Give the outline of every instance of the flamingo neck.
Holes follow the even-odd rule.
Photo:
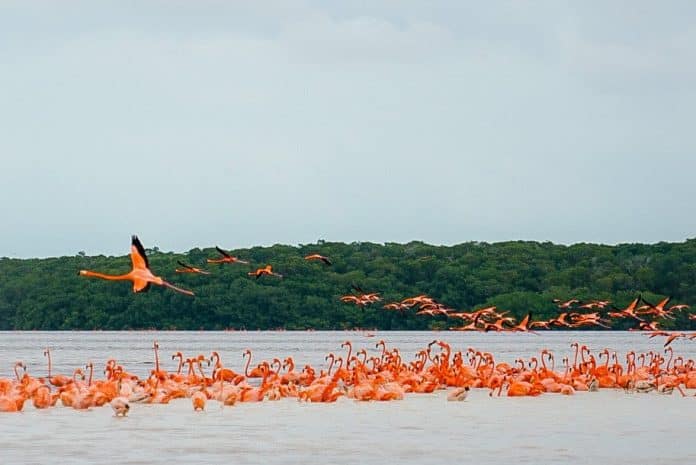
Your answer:
[[[579,351],[577,344],[575,347],[575,351],[573,367],[575,369],[577,369],[578,349]]]
[[[199,361],[197,361],[197,365],[202,378],[205,380],[205,373],[203,372],[202,363]]]
[[[252,356],[251,351],[247,351],[246,353],[245,351],[245,358],[248,354],[248,358],[245,367],[244,371],[246,377],[249,377],[249,371],[248,373],[249,366],[251,362]]]
[[[51,366],[52,364],[51,359],[50,350],[47,349],[46,354],[47,354],[48,362],[48,377],[50,380],[51,376]]]
[[[346,359],[346,368],[349,368],[350,363],[351,359],[352,351],[352,344],[348,343],[348,348],[349,346],[348,353]]]
[[[120,275],[110,275],[92,271],[87,270],[83,270],[79,273],[84,276],[93,277],[99,278],[107,280],[131,280],[131,273]]]

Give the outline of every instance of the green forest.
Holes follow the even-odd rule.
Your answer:
[[[250,263],[207,264],[205,259],[220,257],[215,248],[195,249],[183,254],[161,251],[156,247],[146,249],[153,273],[178,286],[195,291],[195,298],[155,285],[148,292],[133,294],[130,282],[113,282],[78,276],[81,268],[119,275],[130,271],[129,245],[125,237],[123,257],[77,255],[42,259],[0,259],[0,330],[10,330],[240,329],[338,329],[371,328],[389,330],[444,329],[461,324],[444,316],[415,315],[415,310],[403,312],[384,310],[382,305],[423,293],[452,308],[463,311],[493,305],[519,318],[533,310],[535,319],[556,317],[559,311],[552,299],[607,299],[621,309],[639,294],[652,302],[671,295],[673,303],[696,305],[696,238],[679,243],[602,245],[582,243],[568,246],[544,242],[513,241],[496,243],[470,242],[452,246],[435,246],[420,242],[379,244],[366,242],[342,243],[321,241],[296,246],[282,245],[232,250],[232,254]],[[341,302],[340,296],[351,293],[352,285],[380,294],[382,301],[363,307]],[[688,311],[676,313],[676,319],[660,321],[664,329],[687,329],[696,327]],[[211,271],[210,275],[174,273],[178,260]],[[246,273],[268,264],[285,277],[264,276],[257,280]],[[303,258],[314,252],[330,257],[332,266]],[[612,321],[614,330],[635,326],[634,320]]]

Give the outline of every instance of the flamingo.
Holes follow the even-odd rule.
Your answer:
[[[227,252],[217,246],[216,245],[216,249],[223,257],[219,259],[207,259],[207,263],[235,263],[248,264],[249,262],[237,258],[237,257],[233,256]]]
[[[178,264],[184,268],[179,268],[175,269],[175,272],[180,273],[190,273],[207,274],[205,275],[210,274],[210,272],[188,265],[185,263],[181,261],[177,261]]]
[[[613,312],[608,312],[608,315],[614,318],[618,318],[631,317],[636,319],[640,322],[645,321],[637,315],[636,315],[635,311],[639,302],[640,302],[642,298],[640,295],[635,299],[623,310],[616,307],[612,305],[611,308],[617,311]]]
[[[447,401],[464,401],[467,397],[470,390],[471,389],[467,386],[463,387],[454,389],[448,393],[447,397]]]
[[[563,309],[565,310],[571,308],[573,305],[581,303],[578,299],[571,299],[567,301],[562,301],[559,299],[553,299],[553,303],[557,304],[558,308]]]
[[[154,275],[149,268],[149,263],[143,246],[137,236],[133,235],[132,238],[131,253],[132,269],[129,273],[121,275],[109,275],[87,270],[80,270],[78,274],[83,276],[99,278],[109,280],[133,281],[133,292],[146,292],[152,284],[163,286],[187,295],[194,296],[193,292],[179,288],[171,284],[159,277]]]
[[[531,320],[532,316],[532,312],[530,311],[524,319],[517,325],[510,328],[510,331],[517,332],[533,332],[528,328],[530,328],[529,324]]]
[[[352,343],[349,341],[345,341],[345,342],[341,344],[341,348],[348,346],[348,353],[346,357],[346,367],[347,369],[349,365],[351,360],[352,350]]]
[[[642,299],[646,306],[641,307],[636,310],[636,313],[640,312],[642,314],[650,314],[654,315],[659,318],[663,317],[671,319],[675,319],[669,312],[666,308],[672,297],[668,297],[659,302],[656,306],[652,304],[643,298]]]
[[[230,369],[224,367],[220,359],[219,353],[217,351],[213,351],[210,357],[210,361],[214,363],[214,367],[212,377],[214,380],[218,380],[231,382],[236,385],[240,383],[245,379],[244,375],[239,374]]]
[[[51,376],[51,369],[52,365],[51,360],[50,349],[46,348],[44,352],[44,356],[46,356],[48,360],[48,377],[49,383],[57,387],[62,387],[73,382],[72,378],[64,375],[59,375]]]
[[[250,276],[254,276],[258,280],[261,276],[265,275],[274,276],[281,278],[283,278],[283,275],[275,272],[273,272],[272,267],[271,265],[267,265],[266,267],[262,268],[258,268],[256,271],[247,273]]]
[[[158,377],[162,379],[167,379],[170,375],[164,370],[160,370],[159,355],[158,356],[159,345],[157,341],[153,341],[153,346],[155,361],[155,370],[151,371],[151,376]]]
[[[202,412],[205,408],[207,398],[205,394],[201,391],[196,391],[191,398],[194,411],[201,410]]]
[[[14,396],[0,396],[0,412],[18,412],[22,410],[26,398],[21,395],[16,395]]]
[[[310,254],[312,255],[305,256],[304,259],[307,260],[319,260],[321,261],[328,266],[332,266],[332,262],[328,259],[328,257],[320,255],[321,254]]]
[[[130,409],[129,400],[125,397],[119,396],[110,401],[110,405],[114,411],[114,416],[121,416],[126,417]]]
[[[32,403],[36,409],[44,409],[49,407],[53,405],[53,398],[51,397],[50,388],[47,386],[42,384],[37,388],[35,389],[32,398]]]
[[[472,322],[467,325],[459,327],[452,327],[448,328],[451,330],[460,331],[484,331],[484,328],[476,326],[480,317],[480,314],[474,318]]]
[[[261,378],[263,375],[263,371],[261,368],[261,364],[255,368],[249,371],[249,366],[251,362],[252,358],[252,352],[250,349],[246,349],[243,354],[243,358],[248,357],[245,367],[244,373],[247,378]]]

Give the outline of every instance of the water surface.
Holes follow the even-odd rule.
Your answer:
[[[129,418],[114,418],[109,407],[81,411],[60,407],[38,412],[28,402],[21,414],[0,414],[0,464],[88,463],[167,464],[216,463],[303,464],[351,463],[473,463],[480,464],[519,463],[628,464],[645,463],[696,464],[696,444],[692,441],[696,399],[673,396],[627,394],[612,389],[566,397],[549,393],[536,398],[490,398],[485,390],[474,390],[464,403],[447,403],[444,391],[425,395],[409,395],[403,402],[363,403],[341,398],[336,404],[305,404],[292,399],[222,408],[212,400],[204,413],[193,413],[189,399],[181,399],[166,405],[133,405]],[[572,354],[569,344],[575,340],[597,351],[606,347],[622,355],[628,350],[661,350],[662,340],[626,332],[546,332],[536,336],[528,334],[495,334],[435,332],[375,332],[372,338],[356,332],[143,332],[0,332],[0,377],[10,376],[13,361],[23,359],[33,375],[45,375],[44,346],[52,349],[55,372],[64,374],[93,360],[100,376],[104,361],[112,356],[132,372],[144,377],[153,366],[152,340],[159,341],[162,360],[168,370],[176,367],[169,355],[180,350],[187,356],[218,350],[226,366],[241,371],[243,349],[252,348],[255,360],[293,355],[299,368],[306,363],[322,368],[326,352],[344,353],[340,343],[351,339],[355,349],[363,347],[376,354],[375,343],[379,338],[400,349],[407,360],[434,339],[446,340],[458,351],[471,347],[494,353],[497,360],[512,362],[515,358],[536,355],[543,347],[554,351],[558,359]],[[676,341],[675,352],[696,359],[696,342]]]

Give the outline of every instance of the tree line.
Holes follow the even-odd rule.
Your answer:
[[[84,254],[44,259],[0,259],[0,330],[247,329],[315,329],[319,330],[365,328],[392,330],[444,329],[462,324],[460,320],[415,315],[415,311],[403,312],[384,310],[381,305],[424,293],[459,311],[493,304],[519,319],[531,310],[536,318],[546,319],[559,315],[553,299],[607,299],[621,309],[639,294],[651,302],[670,295],[673,303],[696,304],[696,238],[677,243],[602,245],[582,243],[568,246],[546,242],[516,241],[493,243],[469,242],[451,246],[435,246],[421,242],[376,244],[367,242],[342,243],[319,241],[315,244],[283,245],[232,250],[232,254],[251,264],[206,265],[206,259],[218,256],[214,248],[196,248],[184,253],[163,252],[155,247],[147,250],[153,273],[197,293],[193,298],[155,286],[147,293],[134,294],[129,284],[78,277],[77,270],[88,269],[117,274],[130,270],[129,256],[88,256]],[[379,292],[383,301],[363,308],[340,302],[340,296],[350,293],[353,284],[368,292]],[[686,312],[677,313],[677,319],[662,321],[664,329],[696,327]],[[177,274],[177,259],[212,271],[210,275]],[[270,263],[283,279],[248,277],[247,272]],[[303,256],[316,252],[331,258],[332,266],[306,261]],[[612,321],[615,330],[635,326],[636,321]]]

